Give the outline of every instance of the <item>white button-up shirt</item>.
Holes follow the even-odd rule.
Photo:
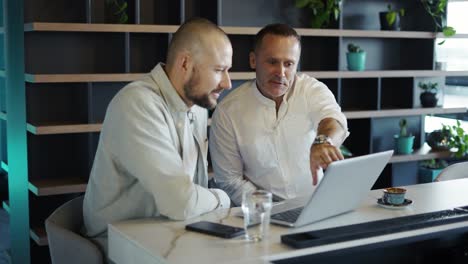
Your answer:
[[[322,83],[306,75],[297,75],[295,85],[285,95],[277,113],[274,101],[263,96],[259,91],[254,80],[245,83],[225,97],[217,107],[213,116],[210,134],[210,152],[217,185],[228,193],[232,201],[239,206],[241,202],[242,192],[259,188],[271,191],[275,195],[287,199],[305,195],[310,195],[314,190],[310,168],[310,148],[316,135],[316,131],[320,121],[326,118],[334,118],[347,130],[347,124],[346,119],[330,90]]]

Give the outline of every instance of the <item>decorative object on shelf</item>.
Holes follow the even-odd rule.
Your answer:
[[[407,120],[405,119],[401,119],[399,123],[400,129],[400,133],[396,135],[394,135],[396,153],[401,154],[408,154],[412,153],[413,149],[414,138],[415,138],[412,134],[408,135],[407,128]]]
[[[423,92],[420,94],[420,98],[421,104],[424,107],[435,107],[437,104],[438,99],[436,95],[437,95],[438,89],[438,83],[436,82],[418,82],[418,87],[422,89]]]
[[[128,23],[128,16],[127,11],[128,5],[127,1],[123,0],[106,0],[106,11],[109,23],[121,24],[125,24]]]
[[[353,155],[352,153],[346,146],[342,145],[340,147],[341,154],[342,152],[343,157],[348,158],[352,157]]]
[[[447,125],[443,125],[442,131],[448,135],[448,144],[449,148],[453,148],[457,150],[455,153],[455,157],[458,158],[464,158],[468,156],[468,134],[466,134],[464,130],[461,126],[461,121],[457,120],[455,125],[451,126]]]
[[[400,18],[404,16],[405,14],[405,9],[401,8],[397,10],[392,9],[391,3],[387,5],[388,10],[385,12],[380,12],[379,15],[380,20],[381,30],[388,30],[399,31],[400,29]]]
[[[365,70],[366,52],[359,47],[359,46],[352,43],[349,43],[347,47],[348,51],[346,55],[347,59],[348,70],[353,71],[361,71]]]
[[[442,170],[448,166],[448,164],[445,160],[435,159],[430,159],[432,160],[428,160],[421,162],[418,171],[419,179],[419,183],[427,183],[432,182],[435,180]]]
[[[428,134],[426,141],[433,151],[434,150],[438,151],[445,150],[449,150],[450,148],[448,145],[448,141],[450,136],[450,132],[447,130],[437,129],[439,130],[435,130]]]
[[[435,32],[441,31],[445,37],[450,37],[456,34],[456,30],[452,27],[446,25],[445,11],[448,1],[449,0],[420,0],[423,6],[426,11],[431,17],[434,23],[435,27]],[[446,41],[444,40],[437,44],[441,45]]]
[[[338,21],[341,9],[341,0],[296,0],[294,5],[298,8],[309,8],[312,12],[311,17],[311,24],[310,24],[312,28],[325,28],[329,26],[331,19]]]

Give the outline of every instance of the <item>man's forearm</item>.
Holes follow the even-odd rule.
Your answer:
[[[346,137],[346,132],[344,128],[336,119],[330,118],[326,118],[322,120],[321,120],[318,126],[317,133],[317,135],[325,135],[331,138],[333,145],[339,147],[343,142]]]

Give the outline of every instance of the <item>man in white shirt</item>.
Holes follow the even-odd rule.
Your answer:
[[[210,131],[210,149],[216,184],[228,193],[234,204],[240,205],[243,192],[258,189],[270,190],[277,197],[287,199],[312,193],[324,169],[332,162],[343,158],[339,147],[348,135],[346,119],[330,90],[324,84],[309,76],[296,73],[301,51],[300,37],[294,29],[285,24],[273,24],[265,27],[256,35],[254,49],[249,58],[251,67],[256,70],[256,79],[245,83],[225,97],[218,106],[213,116]]]
[[[108,107],[100,136],[100,140],[85,196],[83,209],[85,229],[84,235],[98,242],[105,252],[107,247],[107,224],[128,219],[155,217],[165,217],[176,220],[184,220],[220,208],[230,208],[230,200],[226,193],[219,189],[208,189],[207,156],[207,108],[214,107],[221,92],[232,87],[228,72],[232,63],[232,46],[227,36],[219,27],[204,19],[194,19],[188,21],[180,27],[174,35],[168,51],[166,64],[160,63],[145,77],[126,86],[114,97]]]

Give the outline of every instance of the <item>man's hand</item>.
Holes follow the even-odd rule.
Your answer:
[[[310,153],[310,167],[313,179],[313,185],[316,185],[318,182],[318,172],[321,168],[326,169],[331,162],[344,159],[339,148],[332,145],[328,143],[324,143],[322,144],[316,144],[312,145]]]

